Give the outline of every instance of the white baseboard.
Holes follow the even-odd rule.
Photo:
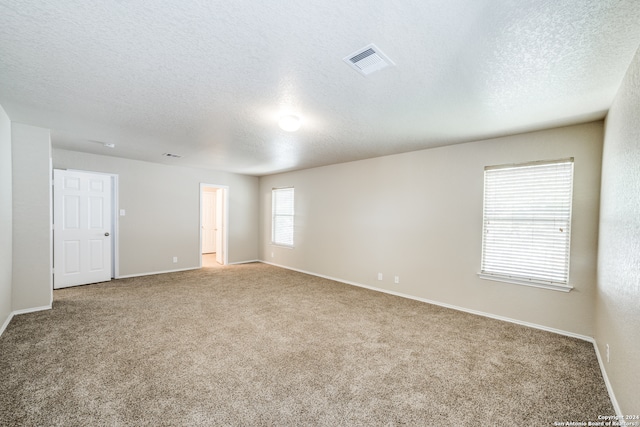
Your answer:
[[[484,312],[424,298],[380,288],[375,287],[324,275],[289,267],[265,261],[260,261],[263,263],[323,278],[367,289],[405,298],[427,303],[468,313],[521,325],[550,332],[583,340],[593,343],[593,338],[588,336],[545,326]]]
[[[623,416],[622,412],[615,396],[614,391],[608,377],[607,373],[605,369],[604,362],[599,351],[599,348],[595,339],[592,339],[592,341],[595,351],[600,368],[603,378],[613,406],[616,413],[619,417]]]
[[[133,274],[125,275],[120,275],[114,279],[120,279],[145,276],[161,274],[177,272],[183,271],[196,270],[203,267],[198,266],[196,267],[191,267],[179,269],[160,271]],[[239,261],[226,264],[229,265],[235,265],[244,264],[248,263],[261,262],[260,260],[247,260],[245,261]]]
[[[23,314],[40,311],[46,310],[50,310],[52,307],[52,305],[48,305],[44,306],[37,307],[22,309],[13,311],[13,315],[18,315]]]
[[[436,301],[362,284],[286,266],[262,260],[249,260],[230,263],[230,265],[234,265],[258,262],[334,281],[371,290],[431,304],[460,311],[521,325],[579,339],[590,342],[593,344],[601,372],[614,409],[618,416],[623,416],[621,411],[603,363],[596,340],[592,337],[558,329],[493,314],[470,309]],[[52,305],[18,310],[11,312],[0,329],[0,336],[1,336],[14,316],[16,315],[51,309]],[[136,277],[198,269],[198,267],[120,276],[118,278]]]
[[[23,314],[51,309],[53,307],[50,305],[44,306],[24,309],[16,310],[10,313],[0,329],[0,336],[2,335],[15,315]]]
[[[184,271],[193,270],[197,270],[203,267],[191,267],[187,268],[169,270],[152,272],[124,275],[120,275],[114,279],[122,279],[126,278],[139,277],[151,275],[170,273]],[[261,262],[262,261],[255,259],[257,260],[253,260],[239,261],[226,264],[228,265],[237,265],[241,264]]]
[[[169,273],[178,272],[182,271],[195,270],[200,268],[202,267],[189,267],[187,268],[176,269],[170,270],[158,271],[152,272],[140,273],[125,275],[121,275],[117,277],[114,278],[116,279],[122,279],[126,278],[139,277],[153,275]]]
[[[236,265],[252,263],[260,263],[263,261],[259,260],[255,259],[255,260],[235,261],[237,262],[228,263],[228,265]]]
[[[1,327],[0,328],[0,336],[2,335],[6,328],[8,326],[14,315],[14,314],[12,311],[7,317],[5,321]]]
[[[593,344],[601,372],[611,401],[615,411],[618,416],[622,416],[622,412],[615,396],[614,391],[608,377],[596,340],[592,337],[528,322],[501,316],[444,303],[384,289],[361,284],[311,272],[265,261],[260,262],[282,268],[351,285],[360,287],[405,298],[456,310],[521,325],[558,334],[583,340]]]

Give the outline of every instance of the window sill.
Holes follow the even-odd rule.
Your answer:
[[[478,277],[482,279],[487,280],[503,282],[526,286],[534,287],[564,292],[570,292],[573,288],[572,286],[541,282],[536,282],[531,280],[521,279],[516,278],[507,276],[501,276],[483,273],[478,273]]]
[[[288,245],[275,243],[271,242],[270,245],[273,246],[288,249],[294,249],[294,245]]]

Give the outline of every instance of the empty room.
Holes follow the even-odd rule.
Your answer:
[[[308,1],[156,2],[0,0],[0,426],[166,425],[301,426],[640,426],[640,4],[635,0],[480,0],[373,2]]]

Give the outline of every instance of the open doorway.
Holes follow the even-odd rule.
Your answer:
[[[200,183],[200,250],[201,256],[200,267],[216,267],[228,264],[227,253],[227,242],[228,238],[227,227],[228,199],[228,187],[212,184],[208,184]]]

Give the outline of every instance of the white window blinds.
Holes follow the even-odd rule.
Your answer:
[[[281,188],[272,190],[272,243],[278,245],[293,246],[294,230],[294,188]]]
[[[560,161],[528,164],[516,166],[485,167],[483,227],[483,237],[481,277],[518,283],[550,285],[545,287],[571,289],[568,283],[573,173],[573,158]]]

